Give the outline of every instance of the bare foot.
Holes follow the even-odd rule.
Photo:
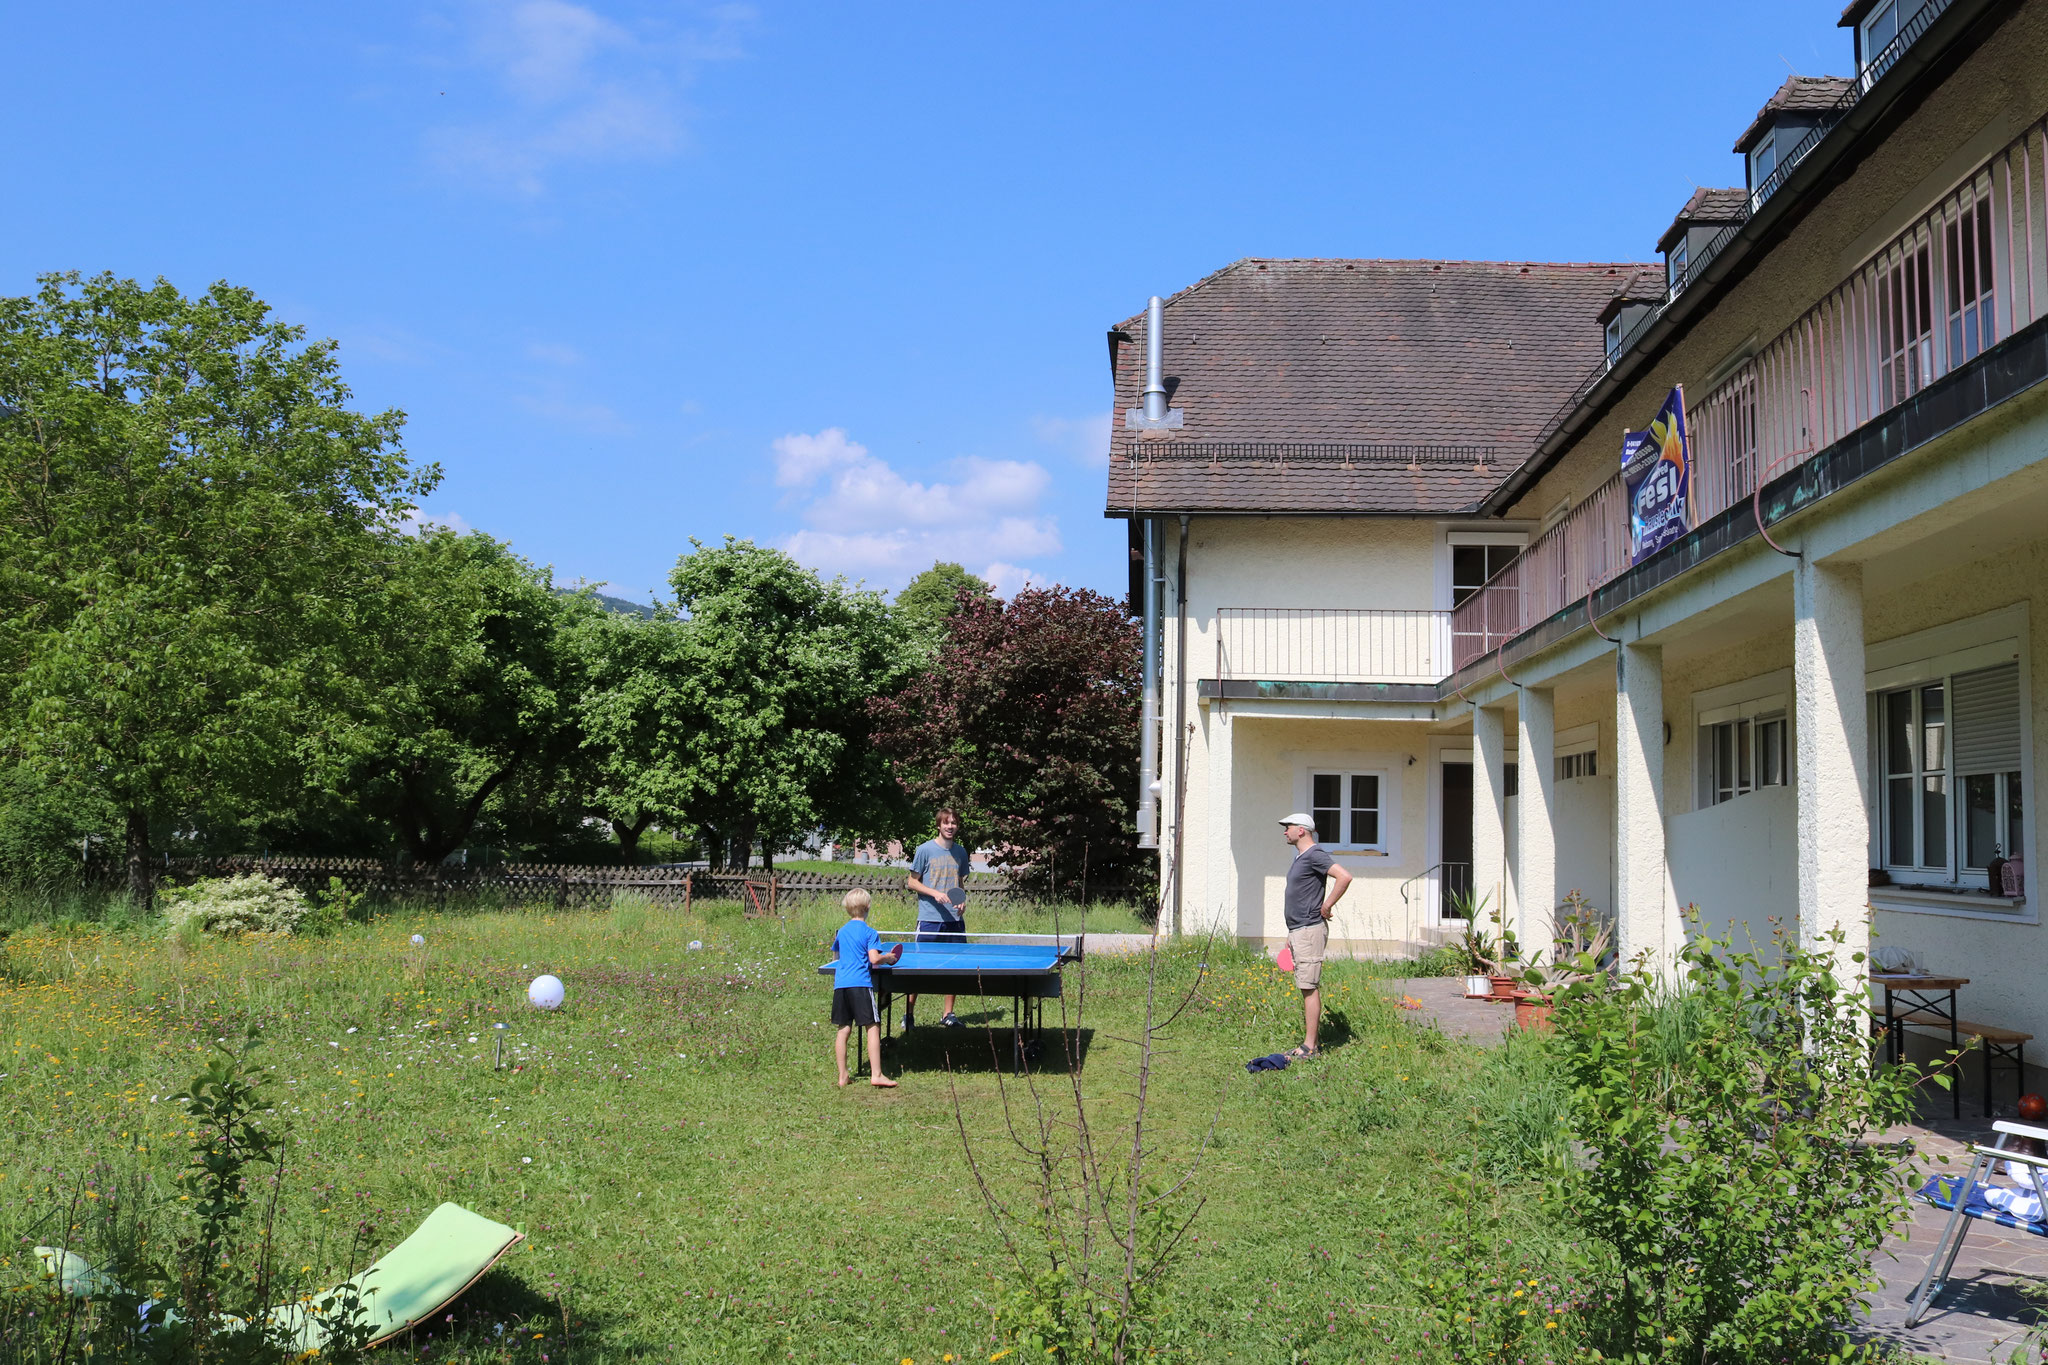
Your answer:
[[[843,1073],[839,1075],[837,1082],[838,1086],[844,1087],[850,1084],[850,1077]]]
[[[878,1088],[897,1088],[898,1082],[885,1077],[877,1077],[871,1080],[871,1085]]]

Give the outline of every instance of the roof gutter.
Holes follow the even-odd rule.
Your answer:
[[[1765,200],[1677,297],[1649,319],[1642,333],[1541,442],[1532,456],[1480,504],[1479,513],[1496,517],[1541,477],[1682,335],[1692,322],[1753,267],[1757,260],[1814,205],[1814,191],[1830,177],[1851,170],[1875,143],[1871,136],[1894,111],[1909,112],[1911,99],[1921,94],[1920,78],[1939,64],[1968,50],[1959,43],[1988,13],[2010,7],[2009,0],[1952,0],[1951,4],[1805,156],[1780,188]]]

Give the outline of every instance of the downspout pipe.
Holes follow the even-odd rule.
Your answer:
[[[1136,824],[1139,848],[1155,849],[1159,846],[1158,827],[1160,692],[1160,642],[1161,568],[1159,552],[1159,527],[1156,519],[1147,517],[1141,524],[1143,655],[1140,769]]]
[[[1185,787],[1184,756],[1186,752],[1186,707],[1188,690],[1186,678],[1188,599],[1187,592],[1189,515],[1183,512],[1179,517],[1179,534],[1176,595],[1178,615],[1176,642],[1174,726],[1175,770],[1177,790]],[[1182,819],[1176,817],[1173,824],[1173,860],[1172,929],[1176,936],[1183,934],[1184,840]],[[1176,810],[1184,809],[1185,802],[1176,800]]]

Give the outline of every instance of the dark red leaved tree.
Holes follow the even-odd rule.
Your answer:
[[[952,805],[961,815],[969,840],[1036,894],[1078,898],[1084,888],[1141,887],[1157,876],[1151,860],[1136,848],[1135,821],[1141,703],[1141,629],[1119,602],[1088,589],[1024,589],[1007,603],[963,592],[934,665],[900,693],[871,702],[877,747],[888,757],[905,789],[927,811]]]

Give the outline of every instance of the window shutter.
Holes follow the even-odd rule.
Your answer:
[[[1956,676],[1952,678],[1953,770],[1957,775],[2014,771],[2022,768],[2019,682],[2016,662]]]

